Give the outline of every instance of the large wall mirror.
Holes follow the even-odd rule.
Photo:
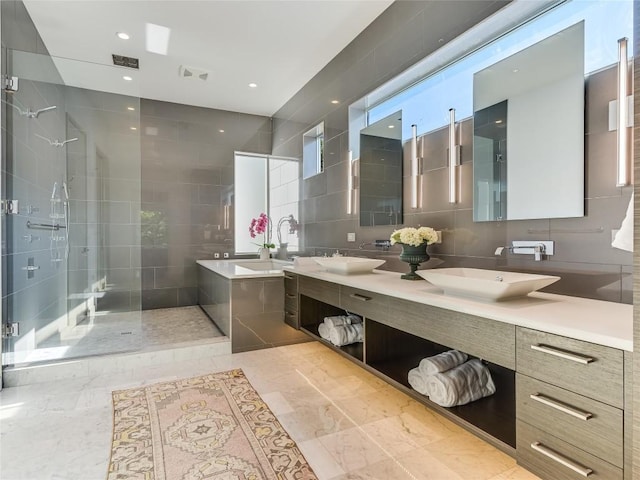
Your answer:
[[[473,82],[474,137],[473,142],[474,174],[474,221],[488,221],[547,218],[581,217],[584,213],[584,22],[580,22],[474,74]]]
[[[368,126],[360,131],[359,190],[360,220],[360,226],[397,225],[403,223],[402,206],[403,153],[402,140],[402,112],[398,111]]]

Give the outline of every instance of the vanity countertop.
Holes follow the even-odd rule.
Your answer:
[[[284,270],[322,280],[407,300],[495,320],[628,351],[633,351],[633,305],[538,292],[531,293],[526,297],[500,302],[487,302],[446,295],[438,288],[425,281],[414,281],[400,280],[400,273],[376,270],[369,274],[355,275],[340,275],[321,270],[316,267],[302,266],[285,266]]]
[[[229,259],[227,260],[198,260],[197,264],[214,272],[226,278],[231,279],[263,278],[274,277],[283,277],[282,267],[286,265],[291,265],[291,262],[282,261],[273,259],[269,260],[249,259]]]

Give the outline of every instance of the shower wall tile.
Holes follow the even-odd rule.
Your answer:
[[[172,308],[178,306],[178,289],[174,288],[168,288],[164,289],[143,289],[141,292],[141,304],[143,310],[166,308]]]
[[[183,287],[178,289],[177,294],[177,302],[180,307],[186,306],[197,305],[198,303],[198,291],[197,287]]]
[[[142,277],[142,308],[162,308],[197,304],[195,260],[213,258],[214,253],[233,252],[233,229],[223,229],[223,208],[233,191],[234,176],[233,171],[234,151],[247,151],[255,153],[271,153],[271,120],[267,117],[147,100],[141,100],[142,158],[141,167],[142,183],[140,213],[142,245],[141,253]]]

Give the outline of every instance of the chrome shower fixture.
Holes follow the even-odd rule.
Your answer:
[[[18,111],[21,116],[25,116],[28,118],[36,118],[42,113],[54,110],[58,107],[56,105],[40,109],[33,111],[28,107],[27,110],[23,110],[19,107],[17,105],[5,102]]]
[[[51,146],[59,147],[63,147],[64,146],[68,143],[74,142],[78,140],[78,137],[73,138],[64,140],[65,141],[61,141],[58,139],[52,140],[46,137],[42,136],[38,134],[33,134],[36,136],[42,139],[47,141]]]

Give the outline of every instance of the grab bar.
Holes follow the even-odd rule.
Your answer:
[[[26,225],[28,229],[54,230],[56,231],[62,228],[66,228],[65,226],[57,224],[47,224],[33,223],[29,221],[28,220]]]

